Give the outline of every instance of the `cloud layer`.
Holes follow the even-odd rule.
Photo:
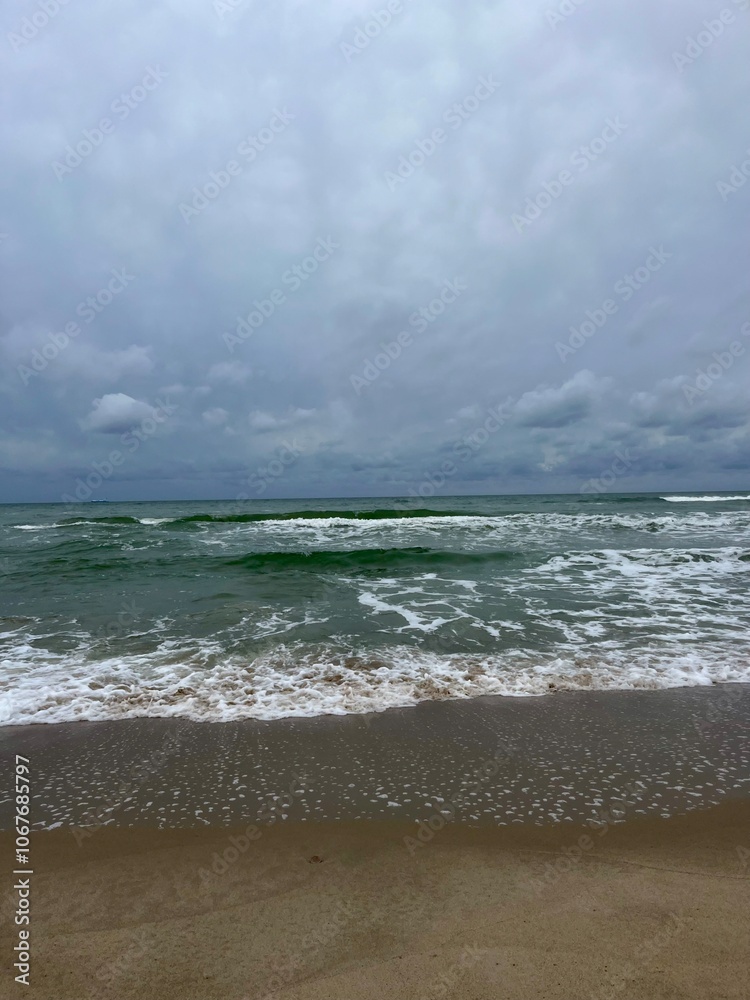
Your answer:
[[[252,496],[258,469],[284,464],[265,496],[394,496],[414,492],[449,459],[457,466],[442,493],[578,491],[626,450],[631,460],[613,489],[745,489],[750,465],[750,302],[747,297],[747,235],[750,219],[748,0],[605,3],[530,0],[523,4],[397,2],[266,0],[130,0],[111,8],[63,4],[53,13],[10,5],[2,13],[5,181],[0,223],[3,282],[0,310],[2,500],[57,500],[135,429],[142,432],[99,494],[119,498]]]

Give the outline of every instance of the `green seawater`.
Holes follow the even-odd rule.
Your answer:
[[[537,694],[563,687],[668,686],[750,678],[748,659],[750,632],[750,498],[705,494],[679,499],[664,495],[589,495],[350,500],[103,503],[0,506],[0,723],[181,713],[205,719],[369,710],[436,697],[468,697],[484,693]]]

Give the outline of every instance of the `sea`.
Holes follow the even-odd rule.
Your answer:
[[[10,504],[0,506],[0,725],[153,717],[183,717],[206,722],[372,712],[439,699],[539,696],[584,689],[657,689],[750,681],[750,494],[609,494],[371,499]]]

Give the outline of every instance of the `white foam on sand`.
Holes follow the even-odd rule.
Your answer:
[[[391,646],[379,652],[360,652],[321,645],[315,649],[281,645],[250,660],[227,654],[214,642],[205,640],[180,647],[175,641],[165,641],[153,652],[85,662],[75,653],[54,654],[20,642],[6,662],[0,694],[0,723],[4,725],[150,717],[184,717],[199,721],[224,721],[248,718],[264,719],[372,712],[434,700],[465,699],[488,695],[537,696],[564,690],[625,690],[688,687],[730,682],[750,683],[750,658],[723,646],[668,646],[644,650],[567,651],[557,656],[509,650],[494,654],[439,654],[409,645]]]

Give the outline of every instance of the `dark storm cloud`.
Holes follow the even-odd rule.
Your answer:
[[[750,373],[746,247],[750,203],[746,1],[607,4],[597,0],[512,4],[407,2],[196,0],[106,6],[50,0],[46,5],[2,10],[4,186],[0,225],[3,280],[0,328],[4,398],[0,451],[4,499],[57,499],[97,468],[106,473],[99,495],[118,497],[423,494],[443,475],[442,493],[577,490],[619,462],[617,489],[740,488],[746,481],[750,452],[746,387]]]

